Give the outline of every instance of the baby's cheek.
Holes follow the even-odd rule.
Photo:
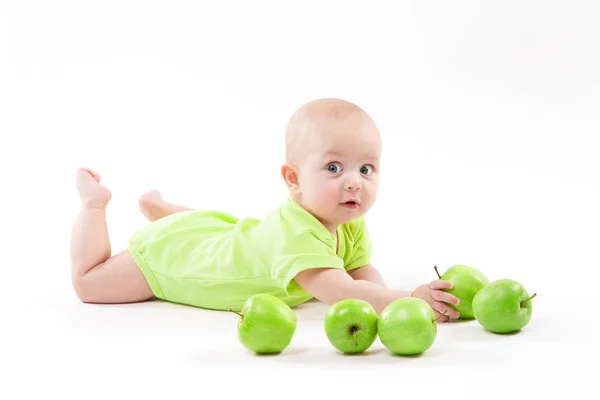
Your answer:
[[[365,196],[370,201],[374,201],[378,194],[379,189],[378,182],[373,183],[375,184],[371,184],[366,188],[369,190],[365,191]]]
[[[315,208],[321,210],[321,212],[328,212],[339,203],[339,196],[340,198],[339,187],[334,180],[326,180],[319,176],[313,176],[309,188],[305,188],[305,199],[309,201],[313,206]]]
[[[330,208],[333,206],[337,206],[340,201],[339,198],[339,191],[336,186],[330,184],[325,187],[320,195],[321,201],[322,206]]]

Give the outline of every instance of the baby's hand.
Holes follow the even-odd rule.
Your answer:
[[[429,283],[421,285],[412,292],[411,297],[421,298],[431,305],[434,311],[436,318],[439,322],[445,322],[452,318],[458,318],[459,314],[456,310],[447,304],[458,305],[460,301],[458,298],[441,290],[452,288],[452,283],[444,280],[435,280]]]

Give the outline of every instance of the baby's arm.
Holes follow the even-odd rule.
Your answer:
[[[324,303],[330,305],[347,298],[360,299],[366,301],[372,305],[378,314],[390,303],[396,299],[411,296],[411,292],[394,290],[387,288],[366,280],[356,280],[343,270],[331,268],[314,269],[304,270],[296,275],[295,280],[301,287],[313,296]]]
[[[362,280],[369,281],[384,287],[387,287],[381,275],[377,269],[370,264],[351,270],[349,273],[354,280]]]
[[[442,290],[453,287],[450,281],[437,280],[421,285],[413,291],[403,291],[391,289],[366,280],[356,280],[343,270],[331,268],[316,268],[302,271],[296,275],[294,279],[303,289],[319,300],[326,304],[331,305],[339,301],[350,298],[364,300],[371,304],[379,315],[385,307],[396,299],[407,297],[418,297],[428,302],[432,307],[437,317],[442,317],[441,322],[451,318],[455,318],[459,316],[458,312],[446,303],[458,305],[458,298]]]

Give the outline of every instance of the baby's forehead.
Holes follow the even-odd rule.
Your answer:
[[[334,151],[347,153],[355,147],[377,148],[379,140],[379,132],[370,116],[359,107],[351,103],[337,99],[323,99],[310,102],[301,107],[292,117],[289,122],[286,134],[287,150],[289,155],[310,152],[317,152],[322,154],[328,151]]]
[[[375,161],[379,159],[381,151],[381,143],[377,131],[362,130],[353,128],[349,129],[343,126],[338,129],[331,129],[316,133],[306,138],[306,146],[304,146],[304,151],[311,153],[318,158],[327,159],[355,159]]]
[[[363,145],[379,141],[379,131],[368,115],[355,115],[357,116],[340,119],[331,119],[320,122],[322,123],[312,125],[307,140],[322,141],[332,147],[342,147],[348,145]]]

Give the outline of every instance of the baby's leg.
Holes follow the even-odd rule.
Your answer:
[[[140,210],[147,219],[152,222],[172,214],[184,211],[189,211],[193,209],[182,206],[165,202],[158,190],[153,190],[142,195],[138,200]]]
[[[79,299],[84,302],[95,303],[126,303],[142,301],[150,299],[153,295],[147,281],[129,253],[125,251],[111,257],[111,250],[106,221],[106,208],[111,198],[111,193],[107,188],[99,184],[100,176],[87,169],[79,169],[76,176],[77,186],[82,202],[81,210],[73,228],[71,242],[72,284]]]

